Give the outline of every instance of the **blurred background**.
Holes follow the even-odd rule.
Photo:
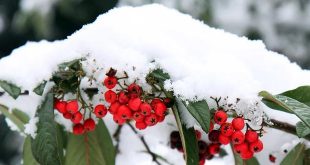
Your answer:
[[[85,24],[93,22],[97,16],[115,7],[122,6],[138,6],[153,3],[159,3],[169,7],[174,8],[183,13],[189,14],[193,17],[200,20],[213,27],[224,29],[226,31],[255,40],[258,39],[263,40],[269,50],[272,50],[286,55],[290,60],[295,62],[305,69],[310,69],[310,0],[209,0],[0,0],[0,58],[10,54],[13,49],[23,45],[28,41],[37,41],[45,39],[50,41],[64,39],[75,31],[79,29]],[[18,133],[10,131],[5,121],[3,116],[0,116],[0,165],[12,165],[21,164],[21,148],[23,139]]]

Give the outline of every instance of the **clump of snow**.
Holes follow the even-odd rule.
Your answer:
[[[5,120],[7,124],[10,128],[12,131],[19,131],[19,129],[10,119],[6,118],[5,119]]]
[[[34,117],[36,108],[41,101],[41,97],[37,96],[31,91],[44,80],[49,80],[54,72],[58,69],[57,65],[64,62],[83,57],[88,59],[84,64],[87,76],[93,78],[93,85],[98,85],[101,95],[104,91],[100,85],[108,70],[112,67],[120,72],[125,71],[129,77],[129,83],[135,80],[146,89],[145,76],[156,67],[161,68],[170,75],[171,79],[165,82],[165,88],[172,91],[183,100],[192,101],[206,99],[210,102],[210,96],[217,97],[223,97],[230,96],[228,102],[240,98],[243,102],[236,106],[240,113],[245,114],[254,121],[253,125],[261,122],[263,113],[262,109],[267,108],[255,102],[259,102],[258,91],[266,90],[272,93],[278,93],[310,83],[310,71],[301,69],[297,64],[291,62],[283,55],[267,50],[264,44],[260,41],[251,41],[244,37],[239,37],[221,30],[210,27],[186,15],[159,5],[149,5],[141,7],[124,7],[112,10],[98,17],[95,22],[87,25],[64,40],[51,42],[44,41],[38,42],[29,42],[25,45],[14,50],[11,55],[0,60],[0,68],[6,68],[0,71],[0,79],[15,83],[24,90],[28,90],[35,101],[29,101],[36,105],[22,107],[20,101],[23,97],[13,100],[6,95],[0,98],[1,103],[8,103],[10,108],[18,106],[20,110],[25,111],[30,117]],[[166,137],[160,135],[164,132],[168,135],[171,131],[167,122],[171,121],[172,115],[168,115],[170,119],[155,127],[145,130],[146,139],[152,143],[151,148],[158,152],[163,152],[163,157],[173,157],[167,148],[163,151],[161,144],[167,141]],[[135,143],[129,144],[119,146],[122,148],[132,148],[132,152],[121,153],[121,161],[134,161],[132,153],[141,150]],[[25,133],[35,137],[37,118],[32,118],[26,126]],[[197,122],[181,107],[181,114],[185,119],[187,126],[193,126]],[[64,125],[68,131],[71,127],[61,119],[60,114],[56,115],[56,121]],[[110,116],[106,119],[111,132],[116,129]],[[129,137],[128,130],[126,126],[121,136]],[[101,101],[98,95],[94,99],[94,104]],[[181,162],[183,158],[180,154],[175,162]],[[150,162],[150,158],[146,156],[143,161]],[[75,96],[66,95],[66,99],[71,99]],[[87,81],[82,83],[82,88],[86,85]],[[89,61],[95,59],[95,64]],[[215,107],[214,102],[210,107]]]
[[[30,119],[28,124],[25,124],[25,128],[24,133],[31,136],[32,138],[36,138],[35,137],[37,133],[36,130],[37,132],[37,127],[36,125],[39,120],[39,119],[38,117],[34,117]]]

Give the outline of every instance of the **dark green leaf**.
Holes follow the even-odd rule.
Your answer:
[[[303,161],[305,152],[305,145],[301,143],[300,143],[296,145],[288,154],[282,161],[280,164],[281,165],[303,165]]]
[[[296,125],[296,131],[298,136],[301,137],[301,138],[306,136],[310,134],[310,128],[309,128],[302,122],[298,122]]]
[[[38,95],[42,96],[43,93],[46,85],[47,81],[43,81],[43,82],[39,84],[36,88],[34,88],[33,92],[37,94]]]
[[[0,104],[0,112],[6,117],[12,121],[18,128],[22,133],[24,130],[24,124],[28,123],[23,121],[25,121],[25,116],[21,116],[21,114],[20,112],[17,116],[16,114],[17,110],[15,110],[15,113],[11,113],[9,111],[7,107],[3,105]],[[14,110],[12,111],[14,112]]]
[[[68,69],[77,71],[78,70],[80,69],[80,63],[81,59],[77,59],[67,62],[65,62],[61,64],[58,65],[59,69],[62,70],[68,70]]]
[[[210,122],[210,112],[209,107],[206,101],[200,101],[196,102],[189,102],[187,105],[184,101],[183,103],[186,108],[187,108],[190,113],[197,121],[205,132],[207,133],[209,132]]]
[[[304,153],[305,153],[305,154],[303,162],[304,165],[308,165],[310,162],[310,149],[308,149],[310,148],[306,149]]]
[[[4,90],[12,97],[15,99],[19,98],[18,97],[21,93],[21,89],[17,86],[14,84],[10,83],[6,81],[0,80],[0,87]]]
[[[54,97],[52,93],[48,93],[44,101],[37,111],[37,116],[39,120],[37,124],[37,133],[36,137],[32,141],[32,149],[33,155],[37,161],[41,164],[52,165],[61,165],[62,163],[63,152],[63,148],[61,140],[59,133],[57,125],[54,120],[54,111],[53,107],[54,103]]]
[[[12,112],[13,116],[14,115],[21,121],[25,124],[29,122],[29,116],[23,112],[17,109],[13,109]]]
[[[292,98],[309,106],[310,106],[310,86],[303,86],[299,87],[295,89],[288,91],[285,92],[279,95],[282,95]]]
[[[255,158],[257,157],[252,157],[252,158],[247,160],[243,160],[237,153],[233,152],[234,159],[235,161],[235,165],[260,165],[257,159]]]
[[[173,112],[177,123],[181,138],[182,142],[183,149],[185,154],[185,157],[186,165],[197,165],[199,161],[198,152],[197,140],[196,138],[195,131],[193,127],[189,128],[186,127],[183,121],[185,120],[181,118],[180,113],[180,109],[175,106],[173,106]]]
[[[98,165],[111,165],[115,164],[115,149],[113,145],[111,137],[106,127],[102,121],[99,121],[98,126],[95,131],[86,133],[83,137],[82,135],[79,136],[71,134],[69,136],[68,145],[66,150],[67,154],[65,160],[65,165],[83,165],[88,164],[93,165],[91,164]]]
[[[33,156],[31,148],[31,137],[27,136],[25,139],[23,149],[23,164],[26,165],[39,165]]]
[[[297,101],[297,100],[287,97],[288,96],[276,95],[274,96],[265,91],[263,91],[258,94],[266,99],[273,102],[287,110],[289,112],[293,113],[303,121],[306,126],[310,128],[310,107],[307,106],[307,105]]]
[[[244,159],[244,164],[242,165],[260,165],[256,157],[252,157],[251,159],[245,160]]]
[[[164,73],[162,69],[157,69],[152,71],[147,75],[146,79],[148,83],[153,84],[158,83],[162,85],[163,85],[164,81],[168,79],[170,79],[170,77],[168,73]]]
[[[289,111],[288,111],[284,108],[273,102],[265,99],[263,97],[262,101],[265,105],[272,109],[278,110],[281,111],[288,113],[293,113]]]
[[[220,157],[224,157],[224,156],[228,155],[225,149],[221,148],[220,149],[219,155]]]

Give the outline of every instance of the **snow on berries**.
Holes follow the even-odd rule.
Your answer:
[[[90,118],[92,116],[85,113],[85,108],[88,108],[94,116],[100,119],[104,118],[107,114],[109,112],[113,117],[114,122],[120,125],[130,121],[135,122],[135,127],[140,130],[142,130],[155,125],[160,122],[162,122],[167,114],[167,106],[171,106],[173,102],[170,98],[155,97],[155,93],[150,93],[143,91],[142,87],[135,83],[125,84],[125,80],[122,86],[120,81],[129,77],[125,77],[120,78],[116,77],[116,70],[110,69],[103,81],[103,86],[106,90],[104,93],[102,99],[107,103],[100,103],[92,107],[85,105],[85,101],[79,96],[75,99],[66,101],[62,99],[55,99],[54,108],[62,114],[64,118],[70,120],[73,124],[73,133],[77,135],[92,131],[96,128],[96,123],[94,119]]]
[[[218,125],[218,129],[214,129],[213,121],[212,120],[210,124],[210,131],[208,135],[210,141],[216,144],[223,144],[221,145],[233,144],[233,148],[236,153],[240,154],[241,158],[246,160],[252,158],[254,154],[263,151],[263,144],[261,140],[259,140],[259,134],[256,132],[262,130],[253,130],[250,125],[246,123],[244,117],[240,116],[234,117],[230,123],[228,120],[228,116],[227,112],[225,112],[223,108],[218,108],[214,113],[213,119],[216,124]]]

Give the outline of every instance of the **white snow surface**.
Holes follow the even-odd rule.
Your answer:
[[[36,42],[29,42],[25,45],[14,50],[12,54],[0,60],[0,75],[0,79],[15,83],[24,90],[29,90],[32,101],[27,102],[26,96],[22,96],[15,101],[6,95],[0,98],[0,104],[4,104],[11,108],[17,107],[27,113],[31,118],[30,123],[26,127],[27,133],[35,136],[37,118],[33,118],[36,109],[43,99],[30,91],[44,80],[49,80],[53,72],[57,71],[57,64],[86,56],[90,60],[96,59],[96,67],[86,67],[87,74],[92,74],[92,69],[98,67],[103,69],[93,74],[100,83],[105,76],[106,71],[112,67],[120,71],[127,71],[131,81],[138,79],[139,85],[145,83],[144,79],[148,72],[156,67],[161,68],[171,76],[171,80],[165,82],[165,87],[172,91],[182,99],[191,100],[209,99],[207,103],[211,103],[209,97],[224,97],[229,96],[228,102],[232,102],[237,98],[242,98],[242,105],[237,106],[240,113],[246,113],[247,109],[259,99],[257,95],[259,91],[266,90],[275,94],[310,83],[310,71],[301,69],[297,64],[291,62],[283,55],[267,50],[264,44],[260,41],[251,41],[244,37],[239,37],[221,30],[210,27],[186,15],[160,5],[154,4],[140,7],[123,7],[114,9],[98,17],[95,22],[87,25],[64,40],[50,42],[46,41]],[[170,114],[164,123],[141,132],[150,144],[151,149],[169,159],[171,163],[178,164],[184,162],[181,154],[167,147],[167,140],[172,129],[168,126],[175,122]],[[134,134],[130,135],[130,129],[125,127],[121,137],[120,149],[124,151],[117,157],[117,164],[135,163],[139,160],[142,164],[150,164],[151,159],[147,154],[137,152],[143,150],[142,146],[137,144],[139,139]],[[108,116],[106,120],[110,132],[114,133],[116,126]],[[57,115],[56,121],[66,126],[66,130],[70,130],[70,123],[65,123],[61,116]],[[188,117],[186,121],[188,126],[196,125],[194,119]],[[231,155],[226,157],[223,164],[233,161]],[[267,110],[268,108],[259,103],[258,108]],[[257,111],[258,115],[262,116],[262,111]],[[267,158],[260,163],[268,163]],[[212,163],[222,163],[216,159]],[[293,123],[297,123],[298,119],[294,119]],[[182,116],[189,116],[185,112]],[[261,154],[268,155],[268,151]],[[296,137],[287,137],[291,140]],[[249,117],[255,119],[255,115]],[[95,102],[100,101],[97,97]]]

